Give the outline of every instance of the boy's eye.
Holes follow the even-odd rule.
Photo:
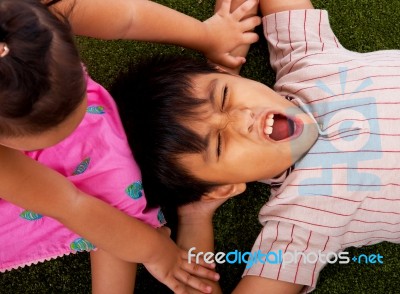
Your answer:
[[[222,97],[221,108],[223,111],[227,98],[228,92],[228,88],[226,85],[223,89]]]
[[[221,153],[221,135],[219,132],[217,139],[217,158],[219,158]]]
[[[223,111],[227,100],[228,94],[228,87],[225,85],[222,90],[221,110],[222,111]],[[221,154],[221,149],[222,142],[221,133],[218,133],[217,140],[217,158],[219,158]]]
[[[228,87],[226,86],[224,86],[222,94],[221,109],[222,112],[226,103],[228,92]],[[219,158],[221,154],[221,146],[222,144],[221,135],[222,134],[218,133],[217,140],[217,158]]]

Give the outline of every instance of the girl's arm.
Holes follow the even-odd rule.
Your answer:
[[[67,15],[75,34],[105,39],[127,39],[165,43],[178,45],[203,52],[211,60],[216,63],[232,67],[244,62],[242,57],[234,58],[228,53],[238,46],[255,42],[258,38],[257,34],[250,31],[261,22],[259,17],[241,19],[259,3],[255,0],[247,1],[233,12],[230,12],[231,0],[225,0],[214,16],[203,22],[154,2],[145,0],[87,0],[74,1],[70,0],[63,0],[56,5],[55,9]]]
[[[244,61],[250,47],[250,44],[243,44],[243,45],[236,47],[232,52],[231,50],[230,54],[236,57],[243,57]],[[258,5],[249,9],[244,16],[243,19],[250,18],[256,16],[258,12]],[[239,8],[246,0],[231,0],[231,4],[230,11],[232,12]],[[223,66],[221,67],[225,70],[233,74],[239,74],[242,64],[240,64],[235,67],[228,68]],[[215,12],[218,12],[224,4],[224,0],[216,0],[215,8]]]
[[[18,151],[0,146],[0,198],[26,209],[55,218],[70,229],[93,243],[98,247],[124,260],[144,264],[152,275],[177,293],[186,293],[184,283],[188,282],[191,287],[207,292],[207,285],[194,277],[188,278],[191,274],[198,276],[206,276],[213,280],[215,276],[213,272],[186,262],[186,255],[166,236],[158,232],[150,226],[123,213],[117,209],[103,202],[80,191],[61,175],[29,158]]]

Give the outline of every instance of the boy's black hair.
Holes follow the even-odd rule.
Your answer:
[[[183,154],[202,152],[206,147],[205,141],[182,124],[183,120],[187,122],[192,118],[197,117],[199,108],[206,100],[197,98],[192,95],[193,86],[191,80],[193,76],[200,74],[219,73],[215,67],[202,60],[198,60],[187,57],[158,56],[143,61],[138,65],[132,65],[127,72],[120,74],[111,88],[111,93],[118,105],[131,148],[142,173],[143,187],[150,206],[159,205],[172,207],[199,200],[202,195],[214,188],[217,185],[199,180],[193,176],[179,164],[177,158]]]

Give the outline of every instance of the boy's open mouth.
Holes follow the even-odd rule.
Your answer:
[[[269,138],[275,141],[280,141],[288,138],[294,135],[296,127],[295,122],[291,119],[281,114],[268,114],[265,125],[264,132]]]

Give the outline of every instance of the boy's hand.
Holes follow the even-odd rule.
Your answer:
[[[161,246],[156,246],[162,248],[162,251],[156,252],[152,261],[144,264],[148,271],[158,280],[170,288],[174,293],[181,294],[189,293],[188,290],[190,287],[205,293],[211,293],[212,288],[198,278],[204,278],[208,280],[215,281],[219,280],[219,275],[213,271],[215,264],[208,264],[204,262],[198,264],[193,261],[188,262],[188,252],[180,249],[167,235],[169,231],[163,230],[160,233],[164,239]]]
[[[180,223],[186,223],[184,224],[193,223],[200,223],[203,221],[207,221],[212,218],[215,212],[223,203],[230,198],[222,198],[220,199],[209,199],[205,200],[203,199],[199,201],[194,202],[178,207],[178,214]]]
[[[256,16],[245,18],[246,15],[259,4],[257,0],[249,0],[240,5],[240,6],[231,13],[230,10],[232,0],[222,0],[221,6],[212,17],[203,22],[206,28],[208,37],[203,52],[208,59],[214,63],[230,68],[236,68],[245,62],[245,58],[240,56],[236,57],[230,54],[234,49],[242,45],[247,45],[256,42],[258,39],[258,35],[252,31],[255,27],[261,23],[260,17]]]

